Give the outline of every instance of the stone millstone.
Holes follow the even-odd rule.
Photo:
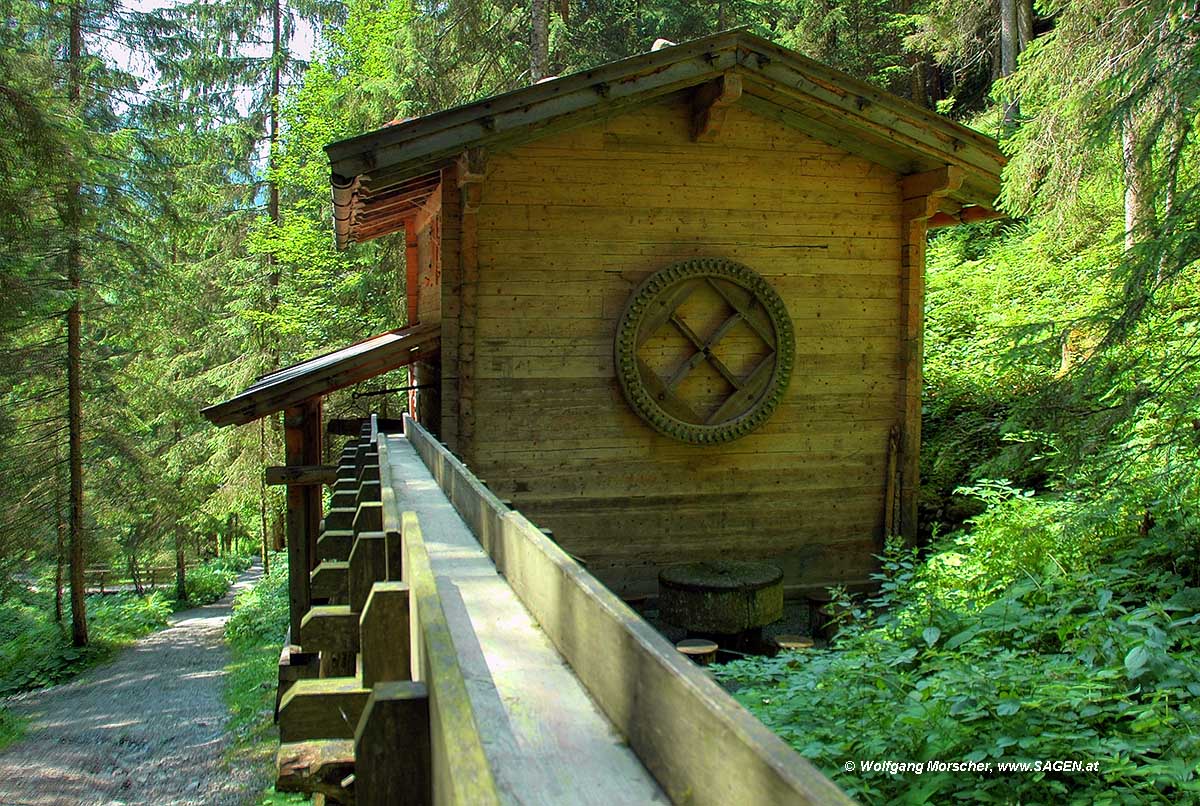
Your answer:
[[[781,618],[783,614],[783,574],[777,567],[764,563],[732,561],[714,561],[678,565],[665,568],[659,575],[659,614],[664,621],[697,633],[735,634],[764,626]]]

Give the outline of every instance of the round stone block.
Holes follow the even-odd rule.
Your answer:
[[[767,563],[735,561],[711,561],[676,565],[664,569],[659,575],[659,615],[664,621],[697,633],[734,634],[764,626],[781,618],[783,614],[782,571]]]

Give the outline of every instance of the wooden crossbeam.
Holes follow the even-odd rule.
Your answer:
[[[333,485],[337,479],[337,467],[332,465],[301,465],[299,466],[272,466],[265,469],[265,480],[267,485]]]
[[[306,651],[335,652],[357,652],[359,644],[358,613],[353,612],[348,605],[313,606],[303,618],[300,632],[301,644]]]
[[[326,599],[339,604],[346,602],[348,595],[348,584],[349,562],[329,559],[321,561],[313,571],[311,577],[311,594],[314,599]]]
[[[326,739],[282,744],[276,755],[277,775],[275,789],[280,792],[291,792],[327,795],[342,803],[348,794],[341,783],[355,771],[354,742],[349,739]]]
[[[319,563],[330,560],[343,561],[348,561],[354,538],[354,533],[352,529],[328,529],[328,516],[326,517],[327,527],[318,539],[317,550],[317,559]],[[330,515],[336,514],[331,511]]]
[[[352,739],[371,690],[361,687],[354,677],[297,680],[284,696],[281,704],[279,719],[280,741],[286,743],[326,739]]]

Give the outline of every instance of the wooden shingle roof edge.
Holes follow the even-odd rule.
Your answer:
[[[418,324],[411,327],[388,331],[332,352],[320,355],[267,374],[232,398],[202,409],[201,413],[212,423],[219,426],[248,423],[315,397],[323,396],[331,392],[429,357],[438,350],[440,328],[438,324]]]
[[[369,197],[399,183],[440,168],[467,148],[518,144],[615,114],[661,96],[708,82],[727,72],[740,75],[744,88],[740,102],[749,109],[906,175],[951,165],[964,169],[964,183],[950,197],[960,204],[992,208],[1000,187],[1000,174],[1006,160],[992,138],[821,63],[742,30],[733,30],[628,58],[417,118],[333,143],[325,149],[330,162],[335,224],[339,246],[353,240],[350,223],[356,197]]]

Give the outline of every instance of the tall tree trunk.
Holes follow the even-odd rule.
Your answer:
[[[536,82],[548,76],[548,39],[549,7],[548,0],[530,0],[531,25],[530,44],[530,65],[531,81]]]
[[[175,561],[175,597],[177,601],[183,601],[187,598],[186,581],[186,570],[184,545],[181,533],[182,531],[177,520],[174,531]]]
[[[1033,37],[1033,26],[1034,16],[1032,0],[1016,0],[1018,47],[1018,54],[1024,52],[1032,41]]]
[[[72,639],[75,646],[87,646],[88,640],[84,570],[84,513],[82,435],[82,367],[81,350],[82,286],[81,221],[82,189],[78,182],[68,185],[65,209],[67,236],[67,277],[72,301],[67,313],[67,354],[70,508],[70,577],[72,621]],[[80,111],[82,44],[82,17],[81,0],[75,0],[70,9],[69,28],[69,96],[74,110]]]
[[[187,599],[186,580],[185,547],[183,532],[180,526],[179,515],[177,510],[174,529],[175,569],[175,597],[178,602]],[[174,443],[178,445],[181,438],[180,434],[181,428],[177,421],[174,425]],[[182,490],[183,480],[183,473],[181,468],[176,477],[175,490]]]
[[[1015,72],[1020,45],[1017,7],[1019,0],[1000,0],[1000,76],[1009,76]],[[1014,125],[1018,114],[1017,101],[1013,99],[1006,102],[1004,114],[1004,123],[1009,126]]]
[[[1130,250],[1145,238],[1155,223],[1155,209],[1149,174],[1150,166],[1142,153],[1139,121],[1134,113],[1130,113],[1124,120],[1122,128],[1122,150],[1125,191],[1124,198],[1125,228],[1125,250]]]
[[[265,476],[260,476],[260,517],[261,545],[263,569],[264,574],[269,574],[269,556],[270,550],[268,532],[267,499],[267,491],[265,481]],[[260,442],[260,466],[265,468],[266,462],[265,439],[265,418],[259,420]]]
[[[66,525],[63,518],[61,464],[61,453],[56,443],[55,456],[55,468],[52,482],[54,486],[54,515],[56,539],[55,598],[55,623],[62,623],[63,617],[64,570],[66,541]]]

